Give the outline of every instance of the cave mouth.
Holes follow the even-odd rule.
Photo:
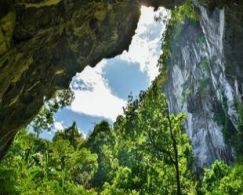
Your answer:
[[[104,59],[93,68],[87,66],[81,73],[77,73],[73,78],[70,87],[74,94],[74,98],[71,105],[58,110],[54,117],[54,122],[52,130],[48,132],[43,131],[41,135],[44,138],[51,139],[56,130],[61,130],[70,126],[75,121],[78,127],[84,135],[88,135],[96,124],[103,120],[108,120],[111,124],[116,120],[117,116],[123,113],[123,107],[126,107],[128,96],[137,97],[141,90],[145,90],[150,86],[152,82],[159,73],[157,63],[161,53],[162,36],[166,29],[166,23],[169,19],[170,11],[162,7],[161,7],[155,11],[154,8],[150,7],[141,6],[141,14],[135,35],[134,35],[128,51],[125,51],[120,55],[110,59]],[[159,16],[161,20],[156,20]]]

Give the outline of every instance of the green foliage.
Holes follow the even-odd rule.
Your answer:
[[[229,166],[224,163],[221,161],[215,161],[215,162],[211,167],[210,169],[206,169],[205,172],[202,185],[202,192],[209,195],[213,194],[218,195],[224,194],[225,195],[236,195],[243,194],[243,166],[239,164],[234,164],[233,166]]]
[[[69,89],[67,90],[57,91],[54,97],[51,99],[45,102],[44,106],[43,106],[38,114],[34,119],[31,124],[32,127],[34,131],[34,133],[35,131],[38,137],[41,132],[42,130],[46,130],[50,131],[53,127],[54,119],[54,113],[55,113],[60,109],[64,108],[66,106],[70,105],[73,100],[74,96],[73,92]]]
[[[125,116],[119,116],[115,124],[113,133],[114,137],[114,142],[108,141],[104,141],[101,145],[106,143],[106,147],[99,147],[102,152],[108,154],[109,158],[105,160],[105,165],[109,165],[111,174],[109,175],[109,169],[102,174],[111,176],[104,184],[102,194],[170,194],[177,193],[175,165],[177,162],[179,169],[179,178],[181,185],[181,194],[185,194],[195,191],[195,187],[196,183],[191,168],[193,160],[191,146],[185,133],[181,126],[185,118],[183,115],[168,115],[167,103],[165,97],[161,92],[159,86],[160,79],[158,77],[149,90],[140,94],[139,99],[133,100],[130,96],[128,105],[124,110]],[[100,136],[107,132],[107,137],[112,137],[108,130],[106,124],[103,131],[96,128],[100,125],[95,127],[94,135],[98,137],[97,131],[99,131]],[[174,138],[176,141],[177,157],[175,157]],[[169,123],[172,127],[172,132],[170,132]],[[94,139],[92,133],[90,138]],[[102,167],[104,171],[105,166]]]
[[[215,185],[219,185],[217,183],[217,181],[220,181],[226,174],[227,176],[228,170],[228,166],[224,163],[221,161],[215,161],[215,162],[211,167],[211,169],[206,169],[204,174],[203,183],[203,189],[206,193],[206,191],[211,192],[215,189]]]
[[[72,126],[63,130],[64,131],[58,131],[56,132],[54,138],[53,136],[53,140],[54,142],[60,139],[62,140],[66,140],[70,142],[69,143],[76,149],[77,148],[84,143],[85,140],[84,139],[81,134],[80,134],[78,129],[76,125],[76,122],[73,122]]]
[[[8,189],[15,190],[21,194],[67,194],[95,194],[93,190],[89,190],[91,178],[92,178],[97,169],[97,155],[92,153],[86,148],[81,146],[81,144],[77,147],[72,146],[72,140],[82,140],[81,134],[73,134],[74,137],[70,140],[62,136],[55,136],[55,140],[52,141],[44,140],[26,132],[26,130],[22,130],[18,135],[5,159],[1,162],[0,167],[1,173],[11,171],[11,177],[4,174],[4,179],[5,183],[0,182],[0,189],[6,188]],[[69,132],[71,127],[67,129]]]
[[[17,175],[14,181],[7,173],[5,178],[6,182],[2,185],[7,190],[13,190],[22,194],[98,194],[129,194],[133,195],[140,194],[172,194],[176,193],[184,194],[188,194],[195,191],[196,183],[192,169],[193,158],[191,146],[187,137],[182,127],[185,117],[183,114],[176,115],[168,113],[167,102],[165,97],[160,90],[159,77],[147,92],[141,92],[138,99],[129,98],[128,106],[124,110],[124,116],[118,117],[112,129],[105,120],[96,125],[93,131],[86,140],[84,139],[78,130],[75,123],[70,127],[62,131],[57,131],[52,141],[42,139],[24,130],[19,133],[10,151],[0,166],[0,170],[6,173],[11,171]],[[177,186],[178,180],[180,185]]]
[[[193,191],[193,187],[195,187],[195,183],[192,179],[193,175],[191,167],[193,162],[192,149],[189,140],[182,127],[185,119],[185,115],[181,114],[177,115],[169,114],[168,109],[167,102],[165,97],[159,90],[158,86],[153,85],[151,89],[147,93],[141,104],[139,115],[141,126],[146,128],[144,129],[145,135],[145,147],[151,156],[158,159],[168,172],[166,173],[168,174],[171,168],[171,176],[169,180],[167,180],[168,178],[162,182],[170,184],[173,183],[173,185],[166,185],[166,192],[160,191],[156,193],[161,193],[176,194],[176,188],[178,191],[176,184],[177,183],[176,179],[178,175],[180,182],[180,190],[182,194],[187,194]],[[173,170],[176,170],[178,167],[178,172]],[[163,173],[161,171],[159,174]]]
[[[171,17],[174,23],[177,22],[183,22],[186,18],[196,22],[197,20],[198,22],[199,16],[191,0],[187,0],[185,3],[180,6],[175,8],[172,12],[172,16]]]
[[[14,169],[12,169],[5,167],[7,168],[0,168],[0,194],[10,195],[11,194],[19,194],[16,189],[16,184],[17,184],[15,179],[17,174]]]
[[[113,163],[114,150],[115,140],[115,136],[113,131],[110,127],[109,123],[105,121],[103,121],[98,124],[95,127],[91,135],[88,137],[87,142],[87,146],[90,150],[98,155],[98,162],[99,166],[97,172],[96,172],[94,177],[92,180],[92,184],[96,187],[97,187],[101,188],[105,182],[109,181],[114,175],[112,172],[114,161]]]

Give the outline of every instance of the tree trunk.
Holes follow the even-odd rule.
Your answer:
[[[173,162],[176,172],[176,179],[177,191],[177,195],[181,195],[181,186],[180,179],[179,162],[178,154],[177,143],[175,137],[175,135],[173,134],[171,121],[170,116],[170,114],[168,108],[168,103],[167,106],[167,116],[169,124],[170,135],[173,143],[172,142],[174,153],[174,157],[175,159],[174,164]]]

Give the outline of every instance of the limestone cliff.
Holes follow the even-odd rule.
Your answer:
[[[221,159],[230,162],[233,158],[235,154],[232,148],[232,140],[237,135],[239,122],[238,105],[242,103],[243,82],[242,77],[243,59],[243,16],[242,12],[243,2],[235,2],[224,6],[211,9],[202,5],[195,1],[195,5],[199,15],[198,21],[193,21],[187,18],[175,30],[174,35],[170,41],[170,48],[171,52],[168,75],[168,79],[164,87],[164,91],[169,99],[171,112],[183,112],[187,113],[188,119],[185,128],[192,142],[194,153],[197,159],[197,166],[200,167],[208,166],[217,159]]]

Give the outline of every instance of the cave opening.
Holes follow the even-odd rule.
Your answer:
[[[243,195],[243,174],[242,158],[243,154],[243,105],[240,99],[242,82],[240,76],[240,51],[243,19],[241,3],[219,5],[212,10],[210,2],[203,0],[173,0],[143,0],[87,1],[81,2],[77,0],[11,0],[9,9],[3,1],[1,8],[8,9],[0,14],[0,168],[0,194],[81,194],[100,195],[127,194],[131,195],[146,194],[230,194],[234,192]],[[158,6],[165,6],[170,11]]]
[[[57,130],[62,130],[72,125],[74,121],[81,133],[85,136],[91,132],[95,125],[104,120],[108,121],[111,125],[116,120],[117,116],[123,114],[123,109],[127,104],[128,96],[138,97],[139,93],[147,89],[159,73],[158,60],[161,54],[161,46],[164,33],[166,29],[166,24],[169,19],[170,11],[162,7],[155,10],[151,7],[141,6],[141,14],[136,31],[128,50],[113,58],[109,59],[104,59],[97,64],[94,68],[87,66],[81,73],[77,73],[73,78],[70,84],[70,88],[74,96],[71,105],[65,107],[58,110],[54,116],[53,126],[50,131],[42,131],[41,137],[51,139]]]

